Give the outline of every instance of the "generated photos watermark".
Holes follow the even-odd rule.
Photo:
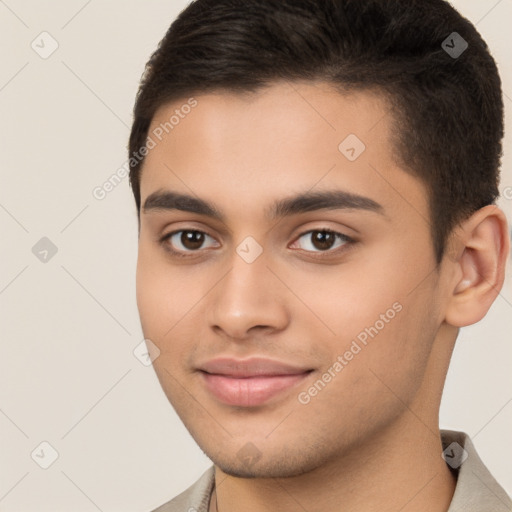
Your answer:
[[[175,109],[174,114],[166,121],[160,124],[152,130],[150,135],[147,137],[145,145],[140,148],[136,151],[102,184],[96,187],[91,191],[94,198],[100,201],[106,198],[108,194],[114,190],[129,174],[131,168],[139,164],[158,143],[162,141],[164,137],[177,127],[191,112],[193,108],[197,107],[198,103],[194,97],[188,99],[187,103],[183,104],[179,109]]]
[[[362,330],[352,341],[349,349],[344,352],[343,355],[338,355],[336,359],[333,363],[321,376],[317,381],[306,390],[299,393],[297,398],[300,404],[306,405],[326,387],[354,358],[357,355],[367,346],[369,341],[377,336],[396,316],[403,308],[402,304],[397,301],[384,313],[380,315],[373,325]]]

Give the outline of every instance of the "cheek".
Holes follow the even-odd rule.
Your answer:
[[[334,423],[347,426],[347,435],[357,435],[366,429],[377,428],[403,413],[404,403],[408,406],[412,404],[422,384],[426,372],[431,345],[430,333],[425,329],[418,335],[417,327],[422,327],[423,319],[417,315],[418,309],[403,301],[392,313],[388,312],[386,324],[384,320],[369,322],[354,336],[339,336],[330,346],[331,353],[316,381],[310,383],[310,387],[303,389],[300,398],[310,402],[303,408],[312,417],[317,417],[328,426]]]
[[[429,253],[417,244],[417,248],[400,247],[405,243],[397,237],[372,254],[353,258],[338,267],[326,267],[313,273],[295,272],[294,291],[305,300],[309,308],[321,321],[314,320],[317,332],[323,331],[322,341],[328,345],[329,359],[325,363],[333,363],[337,357],[347,355],[348,363],[343,371],[346,378],[353,382],[365,374],[366,384],[376,379],[369,368],[399,389],[409,389],[411,393],[420,382],[426,367],[436,330],[437,315],[431,303],[434,291],[431,279],[424,279],[430,274],[432,262],[426,257]],[[311,322],[312,315],[302,321]]]
[[[158,355],[153,361],[152,365],[158,379],[166,395],[172,403],[179,402],[180,390],[179,382],[183,380],[181,375],[182,369],[183,352],[187,348],[181,343],[175,343],[176,339],[187,339],[182,330],[184,323],[179,321],[185,316],[188,302],[185,291],[178,293],[180,282],[173,278],[168,266],[162,264],[156,256],[144,248],[140,248],[137,264],[136,279],[136,296],[141,325],[145,339],[149,339],[158,349]]]
[[[149,258],[143,248],[139,246],[139,253],[137,262],[136,279],[136,300],[144,336],[151,339],[159,330],[158,325],[163,319],[161,308],[163,303],[161,284],[158,278],[158,269],[154,266],[150,264]]]
[[[142,327],[145,337],[162,342],[173,326],[186,312],[187,296],[187,289],[181,285],[182,280],[174,278],[169,268],[158,255],[141,245],[139,249],[136,276],[136,299]]]
[[[140,246],[136,274],[136,289],[137,305],[144,337],[150,339],[160,349],[160,355],[154,362],[155,370],[165,367],[175,373],[181,366],[185,365],[190,353],[197,344],[197,340],[201,339],[204,326],[197,321],[197,315],[204,302],[204,297],[215,281],[217,275],[213,275],[211,285],[209,279],[200,279],[193,266],[169,264],[165,256],[151,248]]]
[[[345,263],[335,266],[328,266],[305,269],[293,269],[287,277],[287,282],[293,282],[293,291],[305,304],[313,315],[308,314],[306,320],[313,321],[317,329],[324,329],[326,334],[330,333],[332,339],[338,338],[344,340],[354,337],[366,328],[371,326],[397,302],[404,300],[407,276],[391,268],[392,256],[386,258],[384,254],[374,256],[372,261],[368,256],[357,254]],[[389,316],[395,317],[395,311],[391,309]]]

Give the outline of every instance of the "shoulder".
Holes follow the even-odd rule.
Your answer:
[[[196,482],[183,492],[168,502],[160,506],[151,512],[207,512],[211,495],[214,485],[214,466],[208,468]]]

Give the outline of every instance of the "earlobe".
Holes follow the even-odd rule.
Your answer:
[[[493,204],[479,210],[463,223],[455,235],[456,241],[459,246],[459,256],[450,263],[454,266],[454,276],[449,293],[449,300],[445,314],[445,321],[449,324],[457,327],[461,327],[473,324],[481,320],[486,314],[502,288],[504,280],[506,263],[510,247],[507,221],[503,211]]]

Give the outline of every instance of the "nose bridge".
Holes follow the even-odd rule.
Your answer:
[[[218,298],[222,301],[238,303],[241,306],[248,307],[252,304],[254,306],[267,296],[271,286],[268,279],[270,272],[267,267],[267,259],[262,252],[256,257],[252,247],[247,248],[246,244],[242,243],[236,249],[232,256],[230,263],[230,270],[223,280],[221,297]]]
[[[244,337],[250,328],[256,326],[263,326],[275,328],[282,328],[286,321],[287,316],[278,281],[273,274],[267,267],[268,259],[262,248],[258,248],[252,240],[244,240],[235,250],[230,261],[230,269],[217,285],[213,300],[211,319],[211,325],[219,327],[232,337]]]

